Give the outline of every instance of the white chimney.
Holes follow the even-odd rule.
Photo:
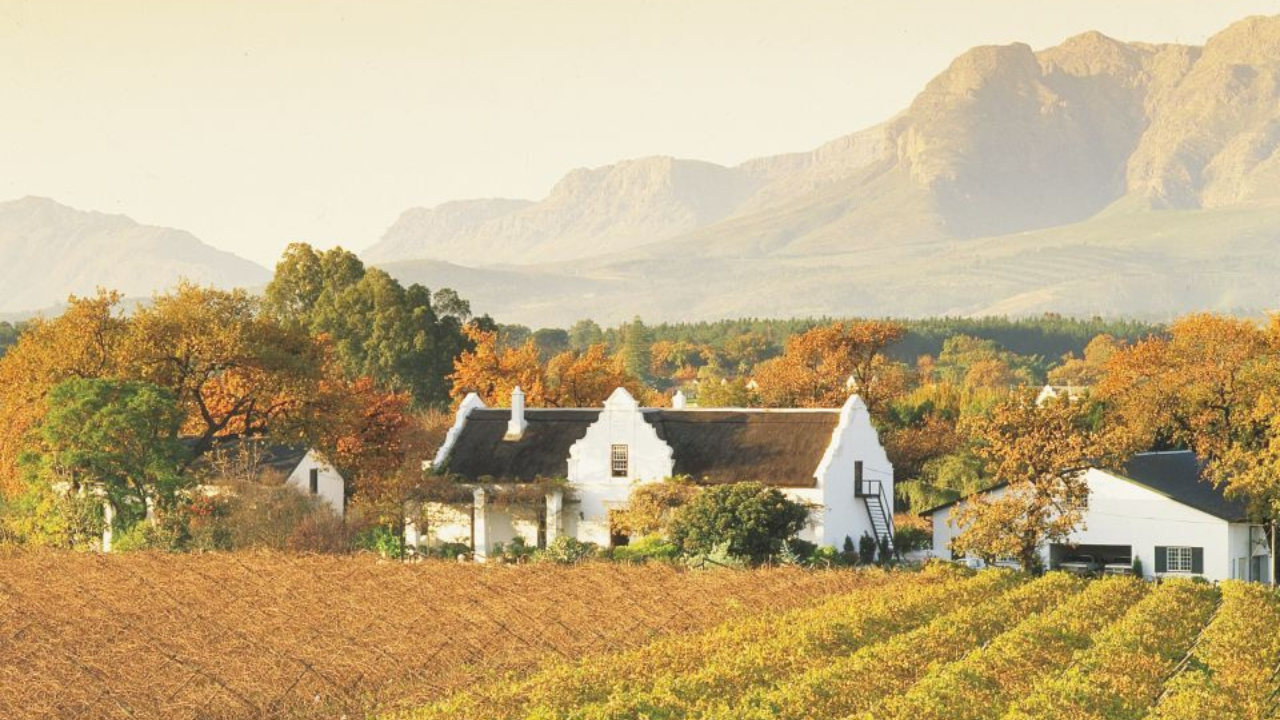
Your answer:
[[[525,396],[520,387],[516,386],[512,391],[511,402],[511,415],[504,440],[513,441],[521,439],[527,427],[527,422],[525,418]]]
[[[672,398],[672,408],[678,410],[683,410],[686,406],[686,398],[682,391],[677,390],[677,391]]]

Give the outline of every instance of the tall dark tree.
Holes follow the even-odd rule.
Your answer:
[[[453,359],[468,345],[461,327],[472,318],[469,304],[450,289],[441,289],[433,296],[427,288],[414,284],[406,288],[382,269],[368,268],[351,252],[338,248],[320,252],[303,243],[289,246],[267,288],[265,303],[267,311],[287,324],[301,327],[314,336],[326,336],[333,344],[338,362],[350,377],[369,377],[386,386],[408,390],[418,407],[441,406],[448,402],[449,383],[445,379],[451,371]]]

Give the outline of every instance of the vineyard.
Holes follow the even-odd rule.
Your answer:
[[[1033,579],[996,570],[972,575],[947,566],[932,566],[920,572],[869,576],[856,586],[808,606],[728,622],[708,630],[669,635],[633,649],[553,664],[524,677],[492,678],[408,713],[387,716],[420,720],[481,717],[496,720],[839,719],[874,720],[1053,720],[1057,719],[1258,720],[1277,717],[1280,657],[1280,598],[1262,585],[1228,582],[1219,587],[1188,580],[1169,580],[1157,585],[1124,576],[1090,581],[1057,573]]]
[[[1277,717],[1280,603],[1269,587],[1170,581],[1155,586],[1128,577],[1088,581],[1057,573],[1034,579],[1002,571],[974,573],[941,564],[918,571],[809,571],[794,569],[687,571],[664,565],[482,566],[447,563],[401,564],[366,558],[264,554],[152,555],[0,554],[0,718],[381,718],[392,720],[846,719],[944,720],[1085,718],[1258,720]]]
[[[703,632],[718,625],[813,605],[849,592],[906,580],[886,573],[812,572],[786,568],[725,572],[688,572],[662,565],[486,566],[440,562],[403,565],[369,558],[270,554],[118,554],[0,553],[0,719],[39,719],[356,718],[437,701],[470,685],[478,677],[518,675],[556,662],[642,647],[656,639]]]

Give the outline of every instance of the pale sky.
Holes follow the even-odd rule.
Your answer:
[[[564,171],[638,156],[671,155],[731,164],[760,155],[802,150],[885,119],[908,104],[925,82],[971,45],[1024,41],[1039,49],[1091,28],[1124,40],[1202,44],[1208,36],[1246,15],[1280,13],[1280,1],[1222,0],[706,0],[476,0],[403,2],[387,0],[0,0],[0,200],[40,194],[83,209],[127,214],[140,222],[184,228],[210,243],[270,266],[291,240],[364,249],[406,208],[471,197],[543,197]]]

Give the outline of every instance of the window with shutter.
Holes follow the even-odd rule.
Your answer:
[[[1154,548],[1155,564],[1154,572],[1159,573],[1164,573],[1168,571],[1167,558],[1167,548],[1158,546]]]
[[[309,475],[309,492],[314,495],[318,493],[319,470],[316,468],[311,468]]]
[[[1203,572],[1203,549],[1190,547],[1169,547],[1164,549],[1166,554],[1166,567],[1165,572],[1172,573],[1185,573],[1190,574]],[[1157,566],[1160,560],[1157,556]]]

